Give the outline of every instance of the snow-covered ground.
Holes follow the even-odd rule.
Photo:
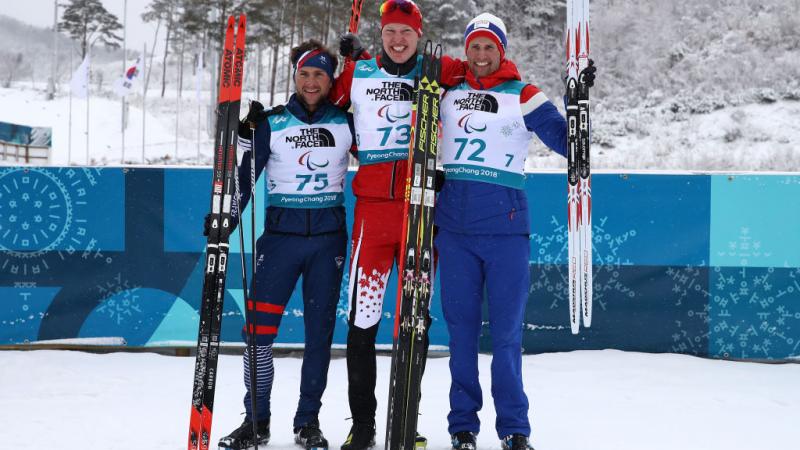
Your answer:
[[[176,164],[196,164],[199,137],[202,163],[210,160],[213,144],[206,133],[206,120],[207,108],[205,101],[200,107],[200,117],[198,121],[198,105],[192,92],[184,92],[178,126],[176,129],[176,115],[179,106],[174,91],[165,99],[160,99],[157,91],[151,100],[148,93],[147,116],[144,122],[146,142],[143,161],[142,142],[143,121],[141,96],[131,96],[125,140],[125,162],[137,164]],[[68,161],[78,165],[87,165],[86,137],[87,105],[86,99],[72,98],[72,112],[71,151],[69,122],[70,101],[67,88],[63,88],[54,101],[45,100],[45,85],[33,87],[29,85],[0,90],[0,121],[32,126],[53,127],[53,147],[50,165],[66,165]],[[90,165],[120,164],[122,157],[121,117],[122,109],[120,100],[115,97],[92,96],[89,103],[89,147],[88,156]],[[178,135],[176,147],[176,130]]]
[[[710,360],[674,354],[643,354],[606,350],[524,356],[523,371],[531,408],[535,447],[539,450],[782,450],[797,449],[800,414],[800,364],[764,364]],[[0,351],[0,448],[20,450],[56,449],[61,450],[174,450],[185,449],[194,358],[178,358],[145,353],[88,354],[79,351]],[[424,381],[420,431],[429,438],[429,449],[449,449],[446,420],[449,383],[448,358],[430,358]],[[291,427],[299,389],[300,358],[280,357],[276,359],[276,384],[273,392],[272,439],[268,449],[295,449]],[[243,388],[240,356],[221,356],[213,428],[213,442],[241,423]],[[349,429],[345,359],[339,358],[332,362],[320,420],[332,449],[339,449]],[[479,448],[500,449],[494,430],[494,414],[489,391],[489,356],[481,355],[480,364],[485,406],[479,415],[484,426],[478,440]],[[378,443],[383,442],[389,356],[378,357]]]
[[[593,116],[595,141],[592,152],[593,169],[619,170],[770,171],[794,172],[800,169],[800,123],[793,118],[800,117],[800,100],[779,100],[770,104],[747,104],[726,107],[703,114],[673,113],[660,108],[639,108],[623,111],[606,111],[598,104]],[[141,95],[132,95],[125,141],[125,164],[211,164],[213,143],[208,134],[207,105],[208,91],[202,93],[203,102],[199,105],[192,89],[187,89],[179,103],[176,90],[168,90],[162,100],[156,87],[148,96],[144,160],[142,153],[142,122]],[[73,98],[72,131],[72,150],[69,152],[69,99],[66,86],[54,102],[45,100],[45,85],[33,87],[30,83],[18,83],[11,89],[0,89],[0,121],[53,128],[52,165],[87,164],[85,128],[86,120],[86,100]],[[88,159],[91,165],[118,165],[122,162],[121,108],[119,100],[107,93],[105,97],[92,97],[90,104],[90,133]],[[566,169],[566,161],[534,139],[530,148],[526,169]],[[244,92],[243,100],[255,99],[255,93]],[[275,103],[284,102],[284,94],[278,94]],[[267,103],[268,95],[262,95],[262,100]],[[0,160],[0,164],[13,164]]]
[[[673,113],[662,108],[641,107],[620,111],[604,110],[600,104],[592,112],[594,143],[592,149],[592,166],[597,169],[632,170],[748,171],[796,171],[800,169],[800,101],[780,100],[770,104],[754,103],[726,107],[705,113]],[[565,167],[563,158],[551,152],[539,142],[533,142],[526,169],[558,168]]]

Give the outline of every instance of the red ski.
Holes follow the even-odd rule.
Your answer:
[[[229,247],[229,237],[231,233],[231,207],[234,190],[233,176],[236,163],[236,139],[242,83],[244,57],[246,20],[243,14],[239,19],[237,32],[235,17],[228,18],[221,63],[217,118],[211,199],[211,220],[206,250],[206,260],[201,304],[199,312],[200,317],[190,420],[188,450],[209,450],[217,365]]]

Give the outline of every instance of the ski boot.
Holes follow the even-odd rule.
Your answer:
[[[269,424],[269,419],[257,422],[257,441],[253,439],[253,427],[251,421],[245,420],[240,427],[235,430],[228,435],[220,439],[218,445],[219,449],[242,450],[249,449],[254,447],[256,441],[259,447],[264,446],[269,442],[270,437]]]
[[[471,432],[467,431],[463,431],[455,433],[451,436],[452,450],[476,450],[476,443],[475,434]]]
[[[313,419],[302,426],[294,428],[295,442],[303,447],[307,450],[328,450],[328,442],[320,429],[319,423],[318,419]]]
[[[534,450],[534,448],[530,445],[528,437],[522,434],[517,433],[504,437],[501,442],[503,450]]]
[[[375,446],[375,427],[374,423],[364,423],[354,422],[345,442],[341,447],[341,450],[364,450],[369,449]]]

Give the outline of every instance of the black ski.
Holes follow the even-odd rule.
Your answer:
[[[233,176],[236,163],[236,136],[237,132],[243,70],[246,19],[243,14],[239,19],[235,42],[234,37],[236,22],[233,16],[228,19],[222,57],[215,138],[215,147],[211,201],[211,220],[206,249],[206,258],[200,316],[188,445],[188,450],[205,450],[209,449],[217,367],[229,244],[229,237],[231,233],[231,210],[234,186]]]
[[[412,146],[410,150],[405,197],[405,225],[403,231],[404,250],[399,271],[400,276],[395,323],[387,421],[386,450],[412,450],[415,446],[421,381],[426,357],[426,343],[428,331],[428,314],[433,277],[433,213],[435,193],[435,179],[440,91],[439,80],[441,68],[441,46],[428,41],[425,46],[412,112]]]

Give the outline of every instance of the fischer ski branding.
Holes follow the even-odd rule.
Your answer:
[[[188,443],[188,450],[208,450],[210,441],[217,365],[229,247],[229,237],[231,233],[231,209],[234,186],[233,176],[236,163],[236,138],[243,74],[246,20],[243,14],[238,20],[238,28],[234,17],[228,18],[222,56],[216,126],[211,201],[211,221],[207,240],[205,269],[200,310],[200,318]]]
[[[569,281],[568,285],[571,332],[578,335],[582,318],[584,327],[591,327],[592,311],[592,253],[591,186],[589,124],[589,89],[579,74],[588,66],[589,54],[589,0],[567,0],[566,64],[567,70],[568,183],[568,263]]]
[[[435,178],[440,94],[441,46],[428,41],[423,54],[421,71],[412,110],[412,145],[410,153],[406,183],[403,232],[404,252],[400,259],[398,291],[395,321],[385,448],[389,450],[411,450],[417,446],[416,435],[421,380],[426,356],[426,346],[429,323],[428,314],[433,278],[433,215],[435,192]]]

